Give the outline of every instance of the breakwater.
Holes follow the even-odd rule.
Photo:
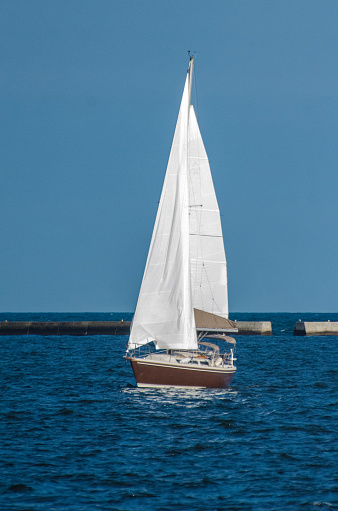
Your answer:
[[[270,321],[234,321],[238,329],[238,335],[272,335],[272,325]]]
[[[120,321],[76,321],[54,322],[50,321],[46,322],[28,321],[0,322],[0,335],[43,335],[41,336],[56,335],[87,336],[94,335],[129,335],[131,322],[122,320]],[[238,335],[272,335],[272,329],[271,322],[265,321],[261,322],[247,321],[236,321],[236,326],[238,329]]]
[[[130,329],[131,321],[119,320],[121,321],[0,321],[0,336],[21,335],[39,335],[44,336],[65,335],[72,336],[113,335],[129,335]],[[338,321],[323,321],[319,322],[313,321],[299,321],[294,324],[293,336],[338,336]],[[272,321],[235,321],[238,332],[232,335],[253,335],[270,336],[275,333],[279,334],[279,329],[273,332]]]
[[[304,322],[300,321],[295,324],[294,332],[294,336],[316,336],[329,335],[333,335],[338,336],[338,322],[333,322],[329,321],[323,322]]]
[[[54,322],[28,322],[24,321],[8,322],[0,322],[0,335],[40,335],[44,336],[51,335],[64,335],[79,336],[102,335],[129,335],[131,321],[76,321]]]

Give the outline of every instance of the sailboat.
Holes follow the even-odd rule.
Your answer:
[[[228,319],[227,269],[219,209],[216,197],[208,160],[191,99],[194,57],[190,56],[188,69],[176,126],[145,269],[133,320],[125,358],[130,361],[138,387],[224,388],[229,385],[236,371],[234,364],[234,346],[236,341],[226,334],[237,332],[236,324]],[[224,353],[220,346],[223,340],[233,346]]]

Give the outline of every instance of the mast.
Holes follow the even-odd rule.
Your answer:
[[[192,86],[193,70],[195,58],[194,56],[189,56],[190,61],[189,62],[189,66],[188,70],[189,80],[188,97],[189,107],[191,104],[191,94]]]

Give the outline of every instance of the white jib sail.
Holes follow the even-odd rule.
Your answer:
[[[131,348],[154,341],[157,348],[170,349],[197,349],[196,331],[191,296],[190,266],[189,251],[189,196],[188,173],[188,125],[190,98],[191,64],[187,75],[170,155],[154,228],[146,265],[131,330],[128,347]]]
[[[213,183],[208,159],[198,125],[193,106],[190,106],[188,137],[188,144],[189,150],[188,157],[189,177],[190,241],[191,275],[193,308],[201,310],[228,318],[227,268],[219,209]]]

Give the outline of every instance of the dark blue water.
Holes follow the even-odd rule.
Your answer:
[[[62,337],[16,336],[0,337],[1,374],[0,441],[0,511],[91,510],[281,510],[338,509],[338,412],[337,393],[338,371],[338,337],[292,337],[293,326],[296,320],[337,320],[337,315],[237,314],[236,319],[272,319],[274,330],[273,337],[237,336],[237,371],[232,386],[226,390],[158,390],[136,389],[130,365],[122,359],[127,338],[103,336],[83,337]],[[65,320],[65,315],[2,315],[0,320]],[[112,319],[107,315],[67,315],[68,319]]]

